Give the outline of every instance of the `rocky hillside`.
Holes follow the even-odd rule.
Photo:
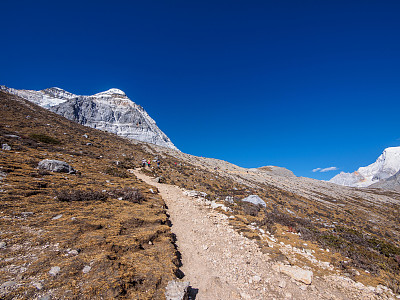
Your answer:
[[[400,171],[394,175],[386,179],[380,181],[370,186],[372,188],[378,188],[400,192]]]
[[[73,299],[79,296],[88,299],[96,298],[163,299],[165,287],[170,280],[182,275],[164,203],[157,189],[137,179],[132,170],[152,176],[158,181],[180,187],[183,192],[226,217],[227,224],[244,238],[250,239],[269,260],[283,272],[299,268],[313,274],[313,281],[299,287],[311,290],[323,300],[333,296],[340,299],[360,299],[361,295],[369,295],[368,299],[389,299],[400,293],[400,193],[376,189],[358,189],[291,175],[290,172],[271,172],[270,168],[245,169],[221,160],[194,156],[156,145],[125,139],[113,134],[82,126],[15,96],[0,92],[0,142],[2,146],[0,161],[1,172],[0,249],[2,254],[0,262],[0,297],[7,299],[51,297]],[[38,168],[39,162],[46,159],[59,160],[68,163],[76,172],[60,173]],[[160,158],[161,165],[141,168],[142,158],[153,160]],[[276,287],[276,299],[285,299],[284,285]],[[214,244],[215,249],[223,249]]]
[[[0,143],[2,147],[0,157],[0,299],[164,299],[165,285],[178,274],[179,261],[170,229],[164,203],[157,190],[139,180],[129,172],[146,153],[137,146],[118,136],[79,125],[23,99],[0,91]],[[54,172],[45,168],[38,168],[40,162],[47,159],[63,161],[73,168],[76,172]]]
[[[361,167],[356,171],[352,173],[348,173],[342,172],[331,179],[330,182],[346,186],[361,187],[366,187],[378,182],[384,180],[397,173],[400,169],[400,147],[391,147],[385,149],[375,162],[365,167]]]
[[[176,149],[174,145],[170,140],[158,127],[155,122],[140,105],[138,105],[129,99],[124,92],[118,89],[113,89],[90,96],[81,96],[70,93],[59,88],[51,88],[39,91],[27,90],[19,90],[0,86],[0,90],[16,95],[48,109],[54,112],[80,124],[105,131],[111,132],[121,136],[151,143],[169,148]]]

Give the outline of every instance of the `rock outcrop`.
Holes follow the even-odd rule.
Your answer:
[[[378,188],[400,192],[400,171],[394,175],[386,179],[380,181],[370,186],[372,188]]]
[[[255,205],[261,205],[265,207],[266,207],[266,205],[265,201],[260,198],[259,196],[255,195],[251,195],[241,200],[242,201],[251,203]]]
[[[187,300],[189,296],[188,294],[188,290],[190,283],[188,282],[180,282],[175,280],[171,280],[167,285],[165,295],[167,300]]]
[[[67,173],[72,174],[76,173],[76,172],[73,167],[72,167],[68,164],[65,162],[57,160],[52,160],[46,159],[39,162],[38,167],[40,169],[44,169],[49,171],[56,172]]]
[[[131,139],[142,141],[177,150],[175,146],[171,141],[158,127],[154,121],[141,106],[129,99],[123,91],[114,88],[91,96],[82,96],[73,94],[59,88],[50,88],[40,91],[12,89],[4,86],[0,86],[0,90],[16,95],[48,109],[71,120],[83,125],[109,132]]]

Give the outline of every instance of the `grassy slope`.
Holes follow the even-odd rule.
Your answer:
[[[0,92],[0,144],[7,143],[13,148],[9,151],[1,151],[0,170],[7,174],[0,189],[0,240],[7,243],[6,249],[1,249],[0,272],[0,282],[14,281],[14,285],[6,289],[0,298],[11,299],[16,296],[30,298],[49,294],[58,299],[93,298],[163,299],[164,288],[170,279],[174,279],[178,261],[167,219],[164,202],[156,191],[151,192],[150,187],[125,170],[144,155],[140,148],[117,136],[81,126],[21,99]],[[77,175],[43,172],[36,169],[38,161],[46,158],[66,161],[79,171]],[[107,195],[107,200],[89,200],[62,202],[55,198],[57,191],[75,191],[88,189]],[[145,201],[133,201],[118,200],[124,193],[114,191],[126,187],[137,188]],[[62,268],[56,277],[48,273],[53,266]],[[80,251],[78,255],[68,254],[68,249]],[[82,271],[86,265],[92,269],[85,275]],[[40,283],[42,289],[37,289],[32,283]],[[115,160],[121,160],[120,166],[116,166]],[[8,136],[17,134],[20,138]],[[53,220],[59,214],[60,218]]]
[[[11,170],[4,183],[11,183],[2,196],[7,204],[1,210],[10,217],[25,211],[32,211],[31,202],[44,203],[32,207],[42,208],[39,212],[20,221],[14,218],[13,222],[22,222],[20,226],[31,220],[35,226],[49,226],[48,237],[54,243],[71,234],[69,228],[78,228],[67,218],[75,214],[82,216],[77,220],[84,220],[91,224],[102,225],[102,229],[92,229],[86,234],[80,232],[70,238],[77,241],[79,235],[85,241],[97,240],[106,231],[114,242],[106,242],[104,253],[111,256],[106,259],[102,256],[101,261],[108,262],[107,272],[114,272],[110,279],[117,287],[110,289],[97,279],[82,285],[82,281],[87,275],[77,274],[76,283],[63,283],[79,285],[81,293],[84,285],[94,293],[115,293],[111,295],[141,295],[147,290],[159,297],[167,278],[172,278],[177,266],[170,263],[176,260],[169,233],[165,225],[165,213],[162,200],[156,195],[149,192],[149,187],[128,173],[127,169],[139,165],[143,158],[161,157],[161,167],[145,171],[150,175],[163,177],[166,183],[175,184],[186,189],[206,192],[211,200],[220,200],[233,195],[236,203],[228,204],[236,218],[231,220],[232,226],[250,238],[258,239],[261,248],[277,260],[288,259],[291,263],[301,265],[309,263],[301,257],[286,257],[276,248],[270,248],[249,225],[253,223],[274,234],[277,240],[301,248],[307,242],[307,248],[314,250],[316,259],[330,262],[345,274],[356,280],[370,285],[385,284],[399,294],[400,249],[399,194],[384,192],[394,201],[383,205],[355,197],[342,198],[320,191],[320,201],[316,201],[268,184],[241,178],[237,180],[220,170],[213,170],[194,165],[182,156],[160,153],[159,148],[141,144],[131,144],[122,138],[75,124],[30,104],[18,105],[12,104],[10,97],[2,95],[2,101],[9,105],[3,113],[2,142],[8,142],[17,152],[2,152],[9,157],[1,161],[3,169]],[[147,198],[142,204],[126,203],[111,197],[105,203],[61,203],[54,200],[54,190],[66,188],[89,188],[110,191],[116,187],[137,186]],[[49,157],[61,159],[71,163],[83,175],[31,175],[38,172],[34,168],[38,160]],[[257,194],[267,201],[266,209],[242,203],[239,199],[251,194]],[[61,141],[59,145],[37,143],[29,136],[33,133],[45,134]],[[86,264],[100,253],[103,246],[96,246],[87,256]],[[73,212],[53,222],[51,217],[65,211],[70,207]],[[328,271],[311,265],[316,275],[328,275]],[[19,141],[5,136],[5,132],[22,136]],[[33,218],[44,214],[44,225]],[[121,254],[130,258],[121,260],[128,264],[122,266],[119,260]],[[47,188],[38,188],[42,182],[48,182]],[[148,239],[155,241],[154,246],[148,247]],[[63,249],[72,248],[74,244],[66,244]],[[145,255],[131,257],[131,246],[135,255]],[[9,224],[5,228],[20,228]],[[29,107],[35,107],[36,112],[29,111]],[[133,213],[127,212],[127,207],[131,207]],[[49,271],[51,263],[42,272]],[[46,282],[55,281],[47,276]],[[66,290],[60,282],[58,288]],[[108,224],[114,231],[106,230]],[[10,192],[14,189],[19,189],[18,193]],[[134,231],[126,233],[127,227]],[[90,138],[82,137],[86,132]],[[14,169],[12,162],[15,166],[23,169]],[[13,200],[15,194],[19,202]],[[133,222],[134,226],[124,225]],[[377,190],[370,193],[381,193]],[[156,232],[156,238],[151,236]],[[118,269],[120,275],[115,274]]]

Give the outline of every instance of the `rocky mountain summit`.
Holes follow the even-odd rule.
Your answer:
[[[335,183],[340,185],[356,187],[366,187],[379,182],[385,180],[394,175],[400,170],[400,147],[390,147],[385,149],[375,162],[365,167],[361,167],[356,171],[352,173],[348,173],[342,172],[332,178],[329,182]]]
[[[380,181],[370,186],[372,188],[379,188],[387,190],[391,190],[395,191],[400,192],[400,171],[394,175],[386,179]]]
[[[133,102],[123,91],[114,88],[91,96],[86,96],[76,95],[56,87],[46,89],[38,91],[30,90],[21,90],[0,86],[0,90],[13,94],[39,105],[80,124],[105,131],[113,133],[126,138],[142,141],[177,150],[175,146],[171,141],[158,127],[155,122],[141,106]]]

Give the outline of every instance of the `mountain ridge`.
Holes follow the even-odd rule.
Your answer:
[[[20,90],[11,88],[1,85],[0,89],[10,94],[16,95],[41,106],[80,124],[94,128],[111,132],[126,138],[142,141],[173,149],[178,150],[165,133],[159,129],[156,123],[142,107],[131,100],[122,90],[114,88],[88,96],[74,94],[57,87],[48,88],[40,91],[28,90]]]
[[[341,185],[355,187],[367,187],[382,180],[384,180],[392,176],[397,173],[400,169],[400,147],[387,147],[382,153],[375,162],[365,167],[361,167],[356,171],[349,173],[342,172],[333,177],[329,182]]]

